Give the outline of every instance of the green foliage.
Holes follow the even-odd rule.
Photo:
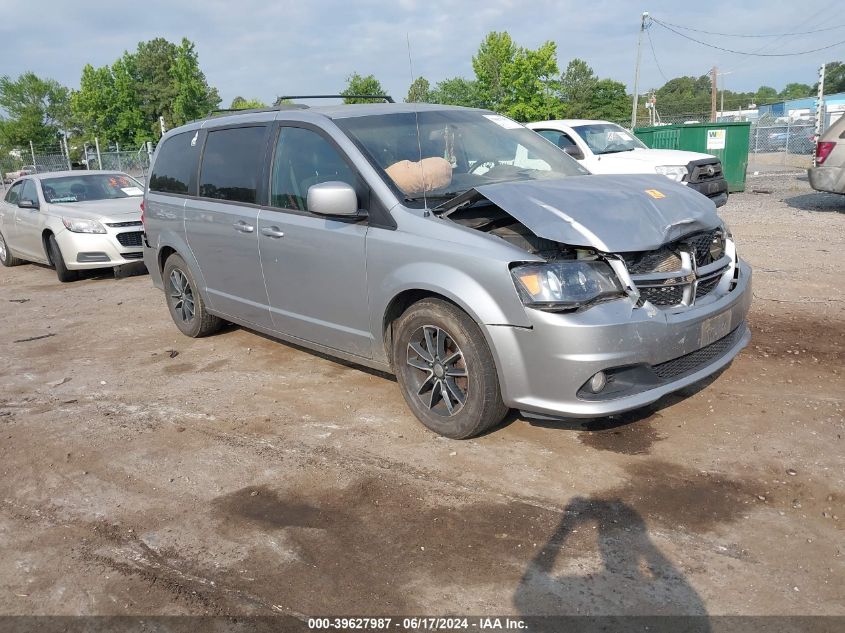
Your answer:
[[[512,66],[518,49],[507,32],[490,32],[482,42],[477,53],[472,59],[472,64],[476,77],[478,94],[482,102],[491,109],[500,110],[504,104],[509,89],[508,80],[512,73]]]
[[[570,118],[583,118],[592,117],[590,97],[598,81],[591,67],[583,60],[576,58],[570,61],[561,77],[560,85],[561,91],[561,97],[564,101],[566,116]]]
[[[622,121],[631,116],[632,97],[628,94],[624,84],[610,79],[600,79],[594,85],[588,101],[589,105],[589,113],[592,118],[603,119],[611,121]]]
[[[210,87],[207,82],[204,74],[200,69],[195,47],[187,38],[183,38],[181,44],[176,50],[170,69],[171,82],[175,87],[175,95],[172,108],[172,118],[169,122],[171,126],[177,126],[206,116],[219,106],[221,100],[216,88]]]
[[[782,99],[793,99],[802,98],[814,95],[814,91],[811,85],[800,83],[788,83],[778,96]]]
[[[845,92],[845,63],[838,61],[826,63],[824,94],[833,94],[841,92]],[[813,90],[813,94],[817,93],[818,87],[817,85]]]
[[[410,103],[414,102],[421,103],[430,103],[432,100],[432,93],[429,81],[423,77],[418,77],[411,84],[407,95],[404,101]]]
[[[386,92],[378,80],[371,74],[366,76],[362,76],[356,72],[347,78],[347,86],[340,94],[344,96],[344,104],[365,103],[374,103],[375,101],[371,99],[361,99],[349,98],[350,95],[385,95]]]
[[[233,100],[229,108],[233,110],[259,109],[268,107],[263,102],[257,99],[246,99],[240,96],[236,96]]]
[[[23,147],[28,145],[31,140],[35,145],[52,144],[57,141],[60,131],[68,128],[70,122],[69,91],[54,80],[40,78],[31,72],[24,72],[15,81],[8,76],[0,76],[0,107],[7,115],[0,119],[0,144],[9,147]]]
[[[431,102],[444,105],[454,105],[468,107],[482,107],[481,99],[479,93],[477,82],[460,77],[455,77],[438,82],[431,93]]]

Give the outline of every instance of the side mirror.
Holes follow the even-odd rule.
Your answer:
[[[310,212],[322,215],[335,216],[354,216],[358,214],[358,202],[357,195],[353,187],[344,182],[336,181],[330,181],[312,185],[307,191],[307,208]]]
[[[563,147],[563,151],[575,159],[580,160],[584,159],[584,154],[580,148],[576,146],[568,146],[564,148]]]
[[[32,200],[26,199],[19,199],[18,204],[18,208],[31,209],[38,209],[39,207],[38,203]]]

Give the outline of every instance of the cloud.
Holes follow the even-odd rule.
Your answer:
[[[520,45],[535,47],[547,40],[556,41],[561,68],[573,57],[583,58],[601,75],[632,85],[640,8],[626,0],[596,0],[588,4],[572,0],[536,0],[530,4],[513,0],[487,0],[483,3],[446,0],[267,2],[263,0],[208,0],[201,2],[146,0],[142,3],[39,0],[37,29],[21,28],[21,21],[6,19],[13,15],[32,15],[33,0],[0,0],[0,59],[4,73],[15,75],[28,69],[76,88],[84,64],[109,65],[126,50],[134,50],[139,41],[161,36],[176,42],[184,36],[195,42],[203,71],[227,104],[237,95],[271,101],[280,94],[336,93],[344,87],[346,77],[353,72],[375,75],[397,100],[405,96],[411,77],[406,36],[410,40],[414,74],[426,76],[433,83],[455,75],[472,76],[471,58],[487,31],[506,29]],[[659,66],[668,77],[705,74],[713,64],[733,73],[724,77],[728,89],[751,90],[764,83],[779,88],[791,81],[813,84],[819,63],[845,57],[845,45],[816,55],[778,58],[747,58],[706,48],[654,25],[650,31]],[[715,0],[691,5],[673,0],[650,0],[650,11],[663,20],[709,31],[763,33],[809,30],[827,25],[826,6],[837,6],[826,1],[794,3],[773,8],[771,2]],[[697,38],[731,48],[753,50],[768,43],[770,52],[786,52],[813,48],[845,38],[845,30],[768,40],[721,37],[689,33]],[[664,81],[646,38],[642,54],[641,89],[658,88]]]

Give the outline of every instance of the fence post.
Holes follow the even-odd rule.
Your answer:
[[[83,146],[84,150],[84,153],[86,170],[90,170],[90,162],[89,158],[87,142],[84,142]]]
[[[116,142],[116,153],[117,157],[118,171],[122,171],[122,168],[120,154],[120,150],[119,143]]]
[[[95,144],[98,162],[98,168],[102,170],[103,167],[101,157],[100,149],[98,139],[98,137],[95,137]]]
[[[67,133],[65,132],[63,136],[63,143],[68,165],[68,169],[71,170],[73,169],[71,159],[69,153],[69,149],[67,143]]]
[[[29,142],[31,151],[32,163],[33,167],[37,170],[35,157],[34,146],[32,141],[30,140]]]
[[[789,153],[790,138],[791,134],[790,135],[791,123],[791,116],[787,110],[787,133],[785,146],[784,151],[784,164],[788,163],[787,156]]]

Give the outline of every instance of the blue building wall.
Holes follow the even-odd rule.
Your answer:
[[[816,98],[812,97],[796,99],[759,106],[759,115],[763,117],[766,113],[776,117],[786,116],[789,111],[803,109],[815,110],[816,104]],[[827,106],[836,105],[845,105],[845,93],[836,93],[838,94],[825,95],[825,103]]]

